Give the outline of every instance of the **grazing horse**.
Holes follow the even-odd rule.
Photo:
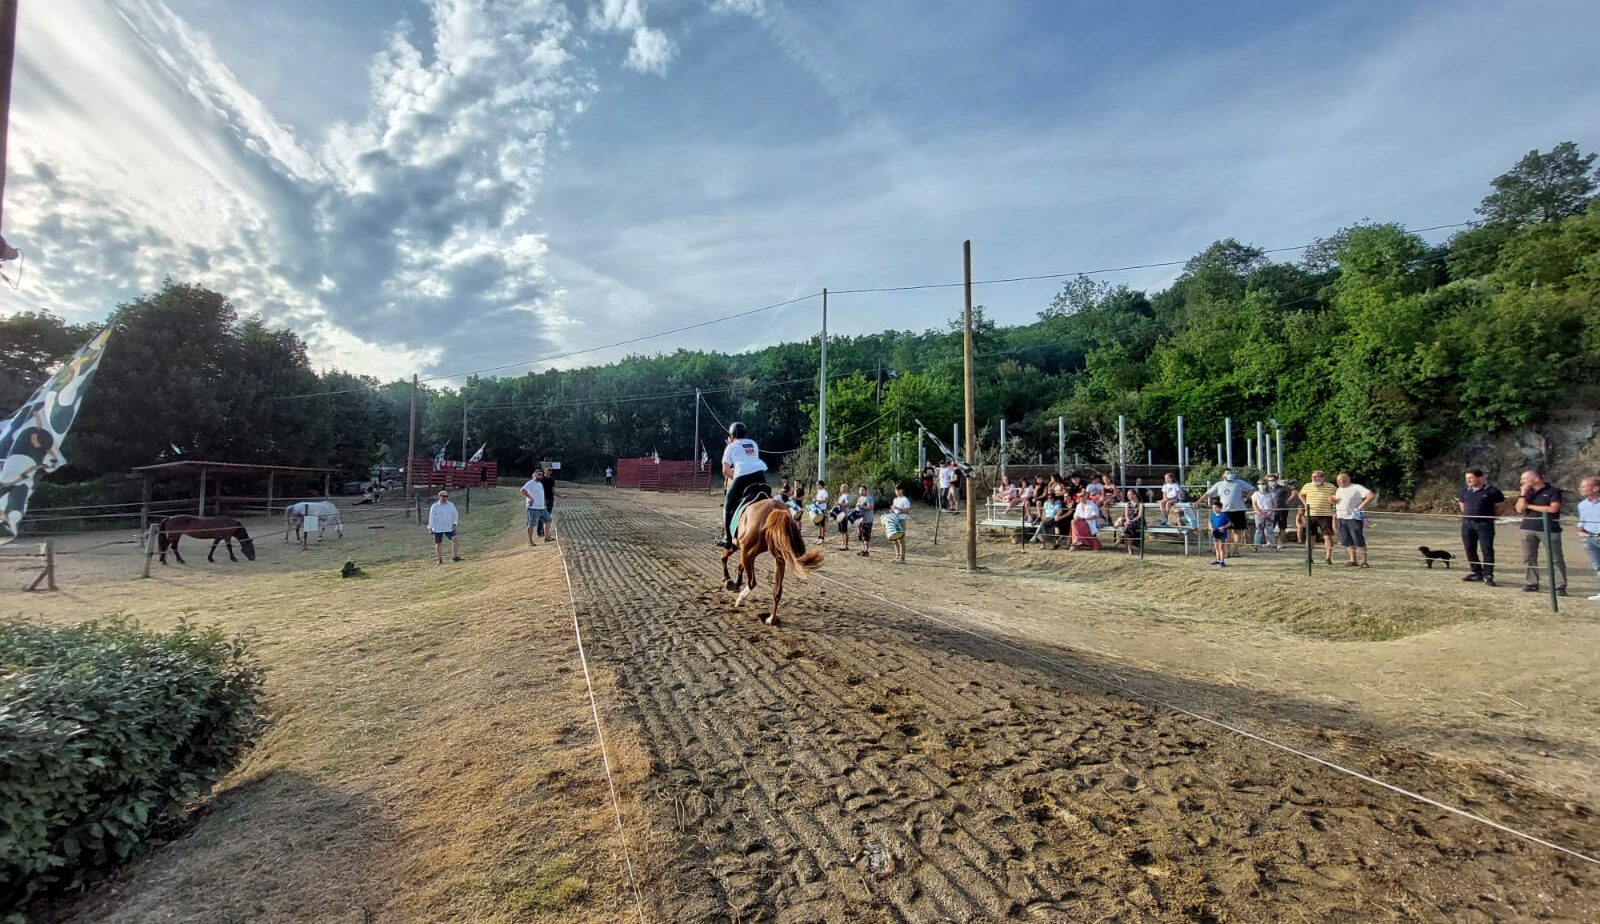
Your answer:
[[[786,568],[793,567],[797,575],[804,581],[810,572],[821,567],[824,555],[820,549],[807,550],[805,539],[798,524],[788,508],[780,501],[767,498],[748,503],[739,515],[733,547],[724,551],[721,559],[727,590],[739,590],[735,605],[741,605],[756,585],[754,566],[756,558],[763,553],[772,554],[775,564],[774,584],[770,614],[763,620],[768,626],[778,626],[778,607],[781,599]],[[735,577],[728,574],[728,560],[737,552],[740,556]]]
[[[330,501],[303,501],[289,505],[286,509],[286,520],[293,529],[296,541],[300,540],[302,526],[307,516],[314,516],[318,518],[318,542],[322,541],[327,525],[335,525],[338,538],[343,537],[343,527],[342,516],[337,505]]]
[[[225,542],[230,561],[238,561],[233,552],[233,541],[237,540],[247,560],[254,561],[256,556],[253,541],[240,521],[229,516],[213,516],[175,515],[167,518],[156,524],[161,564],[167,564],[166,554],[169,546],[179,565],[186,563],[178,551],[178,542],[185,534],[198,540],[213,539],[213,544],[207,556],[207,562],[214,562],[214,553],[217,546]]]

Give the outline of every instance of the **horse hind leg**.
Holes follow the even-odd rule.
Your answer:
[[[208,553],[207,559],[208,563],[214,563],[214,554],[217,547],[221,544],[222,540],[220,539],[215,539]]]
[[[782,595],[786,564],[784,558],[780,555],[775,558],[775,573],[773,581],[773,592],[770,612],[768,617],[764,620],[767,625],[776,627],[779,623],[778,610]]]
[[[742,555],[740,564],[737,572],[742,576],[744,587],[740,591],[735,601],[735,605],[742,605],[750,594],[755,589],[756,583],[754,568],[755,554],[747,552]]]
[[[178,564],[186,564],[179,551],[179,541],[183,537],[180,535],[171,539],[170,549],[175,559]]]

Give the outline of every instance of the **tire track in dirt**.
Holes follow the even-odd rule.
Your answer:
[[[625,501],[574,491],[561,521],[583,614],[594,626],[596,653],[615,661],[622,692],[649,738],[657,770],[645,792],[659,829],[675,832],[669,881],[651,890],[661,921],[1076,920],[1118,915],[1170,920],[1271,920],[1296,910],[1310,919],[1508,920],[1532,915],[1577,921],[1596,914],[1597,874],[1589,865],[1499,834],[1029,662],[965,635],[940,630],[879,603],[813,584],[786,586],[789,621],[776,631],[756,622],[770,587],[762,586],[744,611],[732,609],[709,540]],[[1534,794],[1495,794],[1536,816],[1551,837],[1579,846],[1600,841],[1591,823]]]

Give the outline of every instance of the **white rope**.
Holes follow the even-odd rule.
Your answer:
[[[928,620],[1013,652],[1052,666],[1092,682],[1113,686],[1132,696],[1287,753],[1313,762],[1327,768],[1380,787],[1405,797],[1495,829],[1518,838],[1568,855],[1591,864],[1600,865],[1600,859],[1426,796],[1298,749],[1291,746],[1168,702],[1139,690],[1117,679],[1103,677],[1071,667],[1063,662],[985,635],[962,625],[927,614],[873,592],[846,584],[820,572],[813,572],[815,576],[854,593],[863,594]],[[674,518],[658,510],[653,511],[668,520],[706,532],[711,530]]]
[[[622,812],[608,756],[594,688],[584,646],[575,594],[562,544],[558,536],[555,544],[560,556],[572,611],[575,635],[593,716],[605,774],[613,806],[630,886],[633,892],[638,919],[643,924],[646,918],[622,818]]]

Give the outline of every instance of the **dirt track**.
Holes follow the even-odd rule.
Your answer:
[[[645,790],[657,855],[670,858],[648,884],[657,920],[817,921],[1158,920],[1586,920],[1600,916],[1600,868],[1475,824],[1144,702],[1059,669],[1097,670],[1070,650],[1019,643],[1060,666],[951,630],[820,580],[790,587],[787,625],[774,631],[756,622],[766,588],[741,612],[723,590],[709,538],[621,497],[574,491],[563,500],[561,523],[581,610],[646,736],[655,767]],[[1337,760],[1459,803],[1592,855],[1600,852],[1600,832],[1587,809],[1474,772],[1341,735],[1326,739]]]

